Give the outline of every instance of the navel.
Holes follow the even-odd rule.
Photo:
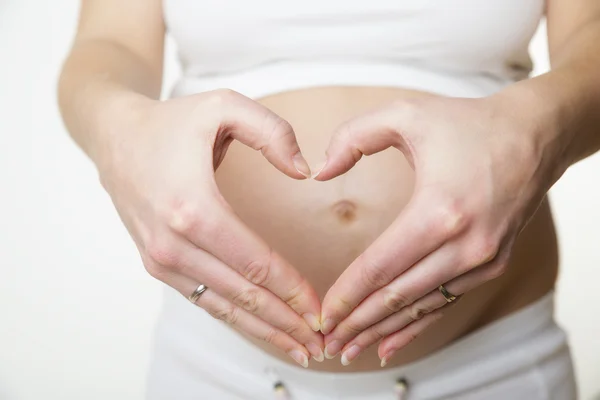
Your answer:
[[[355,203],[351,201],[347,200],[341,200],[332,205],[331,209],[336,217],[343,223],[349,223],[355,220],[357,216],[357,207]]]

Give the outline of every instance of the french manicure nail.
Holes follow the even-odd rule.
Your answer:
[[[342,365],[346,366],[350,364],[360,353],[361,352],[361,348],[357,345],[352,345],[352,346],[342,353],[341,361]]]
[[[327,163],[327,160],[325,160],[320,162],[314,167],[314,171],[316,171],[312,174],[311,179],[313,179],[317,177],[321,172],[324,168]]]
[[[381,360],[381,367],[384,367],[392,356],[394,355],[395,351],[389,351]]]
[[[341,349],[343,346],[342,342],[338,340],[335,340],[331,342],[325,347],[325,351],[324,354],[327,359],[330,359],[334,358]]]
[[[335,326],[335,322],[331,319],[326,319],[321,325],[321,332],[325,335],[329,334],[334,328]]]
[[[307,178],[311,178],[311,171],[308,165],[308,164],[300,152],[298,152],[293,156],[292,160],[295,167],[297,171]]]
[[[324,354],[320,347],[317,344],[313,343],[309,343],[305,345],[307,349],[308,349],[312,356],[316,361],[320,362],[324,361]]]
[[[292,358],[299,364],[305,368],[309,367],[308,366],[308,358],[302,351],[298,350],[293,350],[288,353],[288,355]]]
[[[359,355],[362,350],[359,345],[355,344],[351,346],[350,347],[350,348],[342,353],[342,365],[345,366],[351,363]]]
[[[304,312],[303,317],[312,330],[316,332],[320,330],[320,322],[319,320],[314,314],[310,313],[305,313]]]

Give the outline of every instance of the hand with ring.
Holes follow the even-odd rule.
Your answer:
[[[296,270],[259,237],[241,222],[221,195],[214,179],[214,173],[225,156],[228,147],[233,139],[262,152],[266,159],[283,173],[294,179],[304,179],[310,175],[310,169],[301,154],[293,130],[287,122],[263,106],[240,94],[225,89],[160,102],[144,98],[129,99],[120,106],[127,110],[127,121],[111,122],[107,129],[108,143],[98,147],[100,154],[95,155],[102,184],[110,195],[121,218],[135,241],[147,271],[154,277],[173,287],[212,315],[253,337],[261,339],[284,351],[300,364],[307,367],[309,356],[322,361],[323,338],[319,330],[320,303],[316,292]]]
[[[333,136],[327,151],[327,161],[316,180],[329,180],[349,170],[364,155],[371,155],[393,146],[402,152],[415,171],[415,190],[409,202],[389,228],[347,268],[327,293],[322,305],[322,331],[325,335],[325,355],[330,358],[341,352],[343,364],[347,365],[369,346],[380,341],[378,352],[384,366],[397,350],[406,345],[440,317],[446,305],[460,295],[504,273],[516,238],[540,204],[560,169],[552,162],[557,146],[539,141],[532,118],[523,116],[516,102],[500,94],[482,99],[468,99],[431,96],[403,100],[352,120],[341,126]]]

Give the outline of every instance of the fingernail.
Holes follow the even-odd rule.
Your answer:
[[[341,361],[342,365],[346,366],[350,364],[360,353],[361,352],[361,348],[357,345],[352,345],[350,348],[343,352],[341,359]]]
[[[381,367],[384,367],[392,356],[394,355],[395,351],[396,350],[394,350],[389,352],[382,358],[381,363]]]
[[[288,355],[292,358],[299,364],[305,368],[309,367],[308,366],[308,358],[302,351],[298,350],[293,350],[288,353]]]
[[[293,156],[293,163],[297,171],[307,178],[311,178],[311,171],[306,161],[300,152]]]
[[[321,172],[324,168],[327,162],[327,160],[325,160],[320,162],[314,167],[314,171],[311,177],[311,179],[313,179],[317,177]]]
[[[305,313],[304,312],[303,317],[312,330],[316,332],[320,330],[320,328],[321,328],[319,319],[313,314],[311,313]]]
[[[331,342],[325,347],[325,351],[324,354],[327,359],[331,359],[334,358],[344,345],[339,340],[335,340]]]
[[[321,332],[325,335],[329,334],[334,328],[335,326],[335,321],[334,323],[333,319],[326,319],[321,325]]]
[[[305,345],[307,349],[308,349],[312,356],[316,361],[320,362],[324,361],[324,356],[323,352],[320,347],[317,344],[313,343],[309,343]]]

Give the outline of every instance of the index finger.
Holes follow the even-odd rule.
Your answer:
[[[260,151],[267,160],[277,169],[290,177],[297,179],[305,179],[311,175],[310,169],[300,150],[293,127],[284,119],[263,105],[239,93],[227,90],[226,101],[219,110],[219,115],[222,132],[247,146]]]
[[[447,238],[453,235],[452,231],[460,229],[460,221],[452,221],[452,216],[448,216],[449,211],[441,208],[428,210],[425,205],[429,202],[421,198],[421,194],[415,193],[408,204],[398,217],[386,231],[349,266],[328,291],[323,301],[321,319],[322,323],[321,328],[322,333],[327,334],[331,332],[339,322],[345,318],[371,293],[385,286],[420,260],[441,246]]]
[[[181,204],[173,214],[170,223],[171,229],[180,234],[196,246],[208,252],[239,273],[252,283],[267,289],[285,302],[303,318],[314,331],[319,330],[320,303],[317,294],[309,283],[298,271],[241,221],[221,196],[215,184],[211,190],[215,191],[210,201],[205,207],[189,204]]]

